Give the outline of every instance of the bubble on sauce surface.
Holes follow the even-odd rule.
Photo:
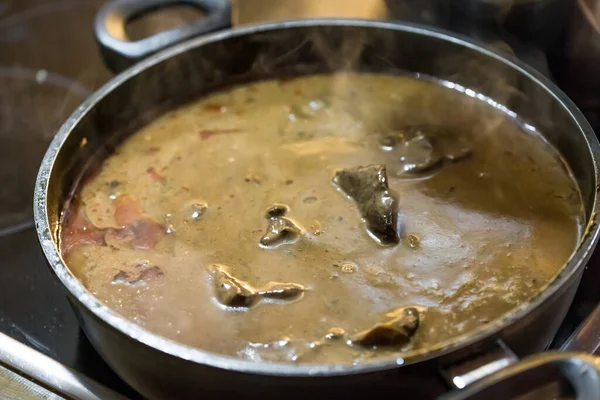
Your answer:
[[[420,243],[420,237],[415,234],[408,234],[407,236],[407,240],[409,247],[414,249],[419,247]]]
[[[237,353],[243,358],[259,362],[269,361],[273,362],[292,361],[296,361],[307,351],[311,349],[310,342],[302,340],[293,340],[285,338],[287,339],[268,343],[250,343]]]
[[[338,327],[334,327],[329,329],[325,337],[327,339],[333,340],[334,339],[338,339],[342,338],[345,334],[346,333],[344,329]]]
[[[345,274],[351,274],[357,271],[359,267],[357,263],[350,261],[340,261],[342,262],[337,262],[333,263],[333,267],[340,270],[340,272],[344,273]]]
[[[196,221],[200,219],[205,215],[208,210],[208,205],[204,202],[197,201],[193,201],[185,206],[184,211],[187,221]]]
[[[392,151],[397,143],[397,142],[394,137],[393,137],[389,135],[385,135],[387,136],[383,136],[378,140],[378,144],[382,151]]]
[[[318,200],[316,196],[308,196],[303,199],[303,203],[308,204],[315,204],[317,201]]]
[[[353,273],[357,270],[357,264],[347,262],[342,264],[340,270],[343,272],[348,274]]]
[[[317,98],[302,104],[292,104],[290,107],[290,111],[288,117],[290,121],[295,121],[301,119],[310,119],[314,117],[321,111],[328,107],[328,103],[323,99]]]
[[[315,236],[319,236],[324,233],[324,230],[322,229],[322,225],[319,220],[315,220],[310,226],[310,228]]]

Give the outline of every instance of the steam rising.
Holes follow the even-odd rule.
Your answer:
[[[164,112],[210,92],[224,87],[256,80],[320,73],[335,74],[330,92],[343,93],[350,117],[364,121],[375,132],[402,124],[417,123],[444,126],[461,134],[489,136],[490,140],[506,141],[500,133],[502,126],[519,116],[518,122],[530,128],[526,132],[541,132],[555,146],[566,127],[565,115],[556,110],[561,107],[537,85],[508,64],[473,49],[442,39],[408,31],[359,26],[304,26],[260,31],[215,42],[177,54],[153,67],[141,71],[112,91],[97,107],[92,117],[79,127],[74,137],[87,137],[89,144],[82,154],[82,161],[94,151],[98,163],[115,149],[123,139]],[[365,94],[358,102],[352,100],[352,81],[349,75],[335,73],[352,71],[411,75],[441,83],[451,91],[460,91],[473,100],[462,102],[460,111],[448,106],[452,102],[442,96],[414,95],[399,103],[394,101],[394,89],[390,88],[390,101],[386,104]],[[481,113],[481,101],[490,105],[489,112]]]

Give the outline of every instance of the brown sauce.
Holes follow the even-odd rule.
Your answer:
[[[93,294],[115,311],[159,335],[203,350],[255,360],[319,363],[356,363],[426,347],[477,329],[537,295],[554,278],[576,246],[580,234],[581,202],[577,186],[560,157],[537,133],[525,130],[514,118],[484,102],[429,81],[406,77],[369,74],[342,74],[255,83],[219,92],[162,116],[125,141],[115,154],[105,160],[99,173],[79,188],[62,221],[61,246],[66,264]]]

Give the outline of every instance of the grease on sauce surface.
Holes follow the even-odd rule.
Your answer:
[[[80,187],[62,219],[61,246],[67,265],[85,286],[107,306],[155,333],[200,349],[260,361],[323,363],[360,363],[425,347],[477,329],[537,295],[553,279],[573,251],[579,237],[581,202],[577,187],[560,157],[539,135],[523,130],[516,120],[478,100],[432,82],[409,77],[368,74],[342,74],[253,83],[218,92],[162,116],[123,142],[117,152],[106,159],[97,175]],[[370,193],[341,190],[332,179],[338,172],[369,166],[386,166],[376,170],[381,180]],[[377,238],[377,217],[385,219],[386,244]],[[387,202],[372,209],[356,200],[371,201],[375,195]],[[388,213],[387,219],[371,212]]]

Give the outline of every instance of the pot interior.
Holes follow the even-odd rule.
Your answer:
[[[392,74],[418,74],[440,80],[470,96],[479,96],[510,115],[518,116],[527,127],[542,132],[544,138],[558,150],[567,162],[580,188],[587,223],[594,218],[597,181],[596,168],[597,142],[579,113],[564,96],[553,87],[549,87],[537,77],[495,54],[442,34],[410,26],[375,23],[286,23],[264,28],[248,28],[195,40],[164,52],[120,75],[88,100],[61,129],[45,158],[37,187],[46,190],[46,198],[37,198],[36,207],[41,206],[47,217],[47,221],[38,214],[38,229],[44,231],[47,222],[54,248],[44,245],[45,251],[57,255],[56,243],[61,212],[74,187],[126,138],[165,112],[211,92],[235,84],[274,78],[344,71],[359,71]],[[500,324],[419,352],[419,357],[466,344],[500,329],[508,319]],[[576,256],[568,264],[561,279],[582,267],[582,260],[595,241],[596,225],[588,229]],[[53,268],[65,283],[64,264],[53,264]],[[66,287],[80,284],[71,279]],[[525,309],[514,312],[524,316]],[[544,295],[535,301],[544,301]],[[47,182],[42,181],[49,174]]]

